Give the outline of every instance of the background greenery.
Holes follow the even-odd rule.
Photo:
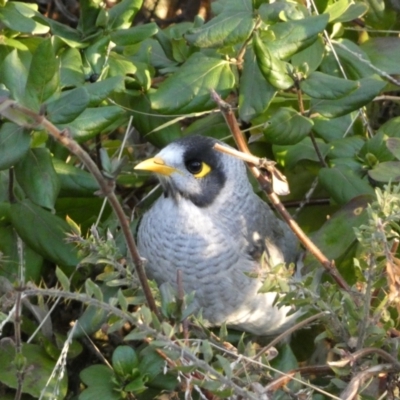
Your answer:
[[[0,289],[2,310],[0,316],[0,398],[5,399],[149,399],[153,398],[352,399],[399,398],[399,315],[400,263],[396,256],[399,226],[400,135],[399,88],[400,64],[400,3],[396,1],[315,0],[310,2],[247,0],[189,1],[158,1],[124,0],[115,2],[98,0],[21,2],[1,0],[0,5],[0,113],[4,114],[0,127]],[[155,179],[132,171],[135,163],[178,137],[197,132],[233,143],[227,125],[210,96],[212,88],[233,106],[254,154],[276,160],[289,181],[291,194],[282,198],[302,228],[336,266],[351,290],[340,289],[310,253],[304,259],[304,279],[289,286],[278,277],[273,283],[287,293],[284,300],[305,309],[305,317],[316,316],[313,324],[305,329],[294,327],[290,342],[285,338],[258,354],[268,340],[222,329],[209,332],[199,318],[191,317],[189,331],[180,324],[190,297],[183,299],[161,299],[154,283],[150,286],[163,317],[148,309],[116,218],[99,194],[99,185],[79,160],[29,117],[4,106],[7,98],[46,118],[85,149],[109,181],[115,181],[115,189],[135,232],[139,215],[150,205],[156,195],[144,196],[155,183]]]

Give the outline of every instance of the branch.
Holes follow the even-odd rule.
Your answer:
[[[320,250],[307,236],[302,230],[290,214],[285,208],[277,195],[273,192],[270,179],[269,177],[261,173],[255,164],[245,159],[250,170],[255,177],[275,208],[290,227],[301,242],[310,253],[313,254],[341,288],[348,292],[352,292],[350,287],[338,271],[333,261],[330,261]],[[251,154],[248,148],[247,143],[240,129],[237,121],[230,105],[222,100],[216,92],[212,90],[211,96],[217,104],[223,115],[240,151],[246,154],[243,156],[246,158]]]
[[[97,181],[100,187],[101,194],[105,196],[109,202],[118,219],[126,241],[129,253],[134,263],[139,280],[147,301],[149,308],[158,315],[158,311],[148,283],[144,269],[143,262],[139,254],[130,229],[129,223],[114,191],[115,184],[114,180],[105,178],[95,163],[88,154],[76,141],[71,138],[67,130],[60,131],[57,127],[44,117],[27,108],[20,105],[14,101],[3,98],[0,98],[0,113],[17,124],[26,127],[41,126],[55,139],[68,149],[71,153],[77,156]]]

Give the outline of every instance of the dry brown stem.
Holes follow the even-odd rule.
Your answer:
[[[261,187],[265,192],[273,205],[278,212],[290,227],[308,251],[313,254],[341,288],[348,292],[352,291],[350,287],[338,271],[333,261],[330,261],[312,241],[307,236],[302,230],[283,205],[277,195],[273,192],[270,179],[267,175],[262,174],[258,168],[252,162],[246,161],[249,169],[258,181]],[[222,100],[216,92],[212,91],[211,96],[217,104],[223,115],[240,151],[245,153],[245,157],[251,154],[249,150],[244,136],[239,127],[238,123],[230,105]]]
[[[126,241],[129,253],[135,266],[138,277],[146,298],[150,310],[158,315],[158,311],[148,283],[144,269],[143,262],[139,254],[131,232],[129,222],[122,208],[114,191],[115,181],[105,177],[86,151],[70,136],[67,130],[60,131],[59,129],[43,116],[27,108],[20,105],[14,101],[2,98],[0,101],[0,113],[13,120],[18,124],[26,127],[39,126],[43,127],[50,135],[64,146],[82,162],[99,184],[102,195],[106,197],[110,204],[118,219]]]

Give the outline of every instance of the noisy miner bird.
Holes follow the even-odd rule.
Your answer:
[[[293,322],[296,315],[286,315],[292,309],[288,306],[278,307],[275,303],[277,293],[257,293],[262,285],[262,280],[250,276],[258,273],[263,268],[272,267],[280,263],[294,262],[298,253],[298,242],[288,226],[274,215],[269,206],[256,195],[248,179],[245,164],[238,159],[212,149],[215,143],[226,145],[212,138],[195,135],[182,138],[168,145],[154,157],[138,164],[134,169],[152,171],[157,175],[164,193],[143,217],[138,229],[138,248],[141,256],[147,259],[146,269],[149,277],[155,280],[159,286],[167,284],[177,287],[177,269],[182,271],[184,293],[195,292],[194,309],[202,312],[203,317],[212,327],[225,323],[230,327],[259,335],[273,335],[282,331]]]

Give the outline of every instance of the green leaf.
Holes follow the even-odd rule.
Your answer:
[[[209,95],[212,88],[223,97],[227,95],[234,86],[235,81],[233,73],[231,72],[229,62],[218,58],[208,57],[201,53],[194,53],[182,67],[174,74],[161,84],[158,90],[150,95],[151,104],[154,109],[166,113],[180,113],[180,114],[206,110],[215,107],[215,104]]]
[[[322,33],[328,23],[329,15],[325,14],[313,16],[294,21],[280,22],[269,27],[268,33],[273,34],[274,40],[268,41],[268,47],[273,56],[281,60],[285,59],[293,55],[299,51],[311,45],[317,38],[319,33]]]
[[[400,182],[400,161],[388,161],[386,162],[378,163],[373,169],[368,171],[368,175],[374,180],[380,182],[390,182],[388,181],[396,182]]]
[[[250,35],[255,26],[255,22],[253,18],[252,0],[231,0],[225,4],[223,9],[220,14],[213,18],[205,24],[185,35],[186,39],[192,44],[201,48],[230,46],[245,41]]]
[[[276,159],[281,165],[286,166],[290,169],[295,167],[300,161],[304,160],[308,160],[312,161],[319,162],[319,159],[310,138],[307,137],[295,145],[284,146],[274,145],[273,149]],[[324,142],[320,139],[316,139],[316,142],[321,153],[324,158],[329,150],[329,145]]]
[[[390,152],[399,160],[400,160],[400,138],[396,137],[392,137],[394,138],[388,138],[386,142],[386,145]]]
[[[14,229],[9,224],[4,226],[0,226],[0,252],[2,253],[1,266],[1,276],[7,278],[11,283],[19,279],[19,266],[21,262],[20,252],[17,235]],[[23,255],[24,275],[26,281],[32,281],[38,284],[42,277],[44,272],[43,259],[40,255],[33,251],[29,246],[25,245],[24,248]],[[10,207],[9,202],[8,205]]]
[[[0,170],[7,169],[14,165],[22,158],[26,155],[30,147],[31,138],[28,131],[17,125],[9,122],[4,122],[0,128]]]
[[[349,94],[360,87],[359,82],[339,78],[316,71],[312,73],[304,80],[300,82],[300,87],[302,91],[311,97],[317,99],[327,99],[332,100],[339,99]]]
[[[102,301],[103,301],[103,294],[101,290],[98,285],[97,285],[89,278],[85,280],[85,290],[86,294],[90,297],[92,297],[94,296],[97,300]]]
[[[59,267],[57,265],[55,273],[58,280],[61,285],[62,289],[65,291],[69,291],[70,287],[70,281],[69,279]]]
[[[344,255],[356,240],[355,234],[353,228],[359,227],[367,222],[368,217],[365,210],[372,199],[370,196],[360,196],[353,199],[342,207],[328,219],[320,229],[312,233],[311,239],[318,248],[326,255],[329,260],[335,260]],[[319,266],[318,261],[312,256],[308,256],[305,264],[310,270]]]
[[[364,140],[360,137],[356,136],[349,136],[351,137],[346,137],[336,140],[330,141],[330,146],[329,157],[334,159],[335,158],[347,158],[356,157],[356,156],[364,144]]]
[[[260,17],[264,22],[268,24],[282,21],[283,20],[299,20],[304,18],[308,16],[308,12],[307,8],[302,5],[298,3],[284,2],[275,2],[273,3],[264,3],[259,7],[258,12]]]
[[[132,374],[133,370],[139,366],[139,360],[137,355],[133,348],[129,346],[118,346],[114,351],[112,357],[112,365],[116,374],[122,377],[128,376]]]
[[[62,197],[68,196],[69,197],[76,197],[93,196],[95,192],[99,190],[100,188],[97,182],[90,173],[53,157],[52,162],[60,182],[60,191],[59,196]]]
[[[340,16],[336,18],[334,22],[338,23],[339,22],[343,23],[344,22],[349,22],[361,17],[368,12],[368,5],[360,2],[357,3],[350,4],[350,5],[344,13]]]
[[[329,142],[333,140],[339,140],[343,137],[344,131],[348,134],[354,134],[354,124],[352,124],[352,119],[356,117],[352,114],[348,114],[341,117],[330,119],[324,118],[320,116],[313,118],[314,125],[313,130],[317,134],[326,141]]]
[[[263,77],[257,64],[255,55],[253,50],[250,46],[245,53],[242,75],[240,79],[239,94],[239,115],[241,120],[248,122],[253,118],[261,114],[266,110],[276,93],[276,89]]]
[[[274,87],[285,90],[293,86],[294,82],[289,73],[291,71],[290,64],[280,60],[274,56],[266,45],[256,33],[253,38],[253,47],[255,55],[256,55],[257,63],[262,74],[267,81]]]
[[[1,65],[2,72],[0,75],[0,79],[10,92],[13,99],[25,105],[27,105],[25,97],[25,91],[26,83],[29,67],[31,60],[31,56],[29,52],[24,52],[14,49],[7,55]]]
[[[89,96],[84,86],[61,93],[59,98],[50,102],[46,104],[47,118],[54,124],[66,124],[73,121],[75,119],[84,111],[89,103]]]
[[[100,12],[101,8],[101,2],[98,0],[81,0],[79,3],[80,16],[77,29],[82,32],[84,36],[88,36],[93,33],[96,29],[96,21]]]
[[[85,85],[85,89],[89,95],[90,101],[88,106],[93,107],[100,105],[101,102],[107,98],[113,93],[125,92],[124,77],[122,76],[114,76],[104,80],[89,84]]]
[[[360,87],[348,95],[336,100],[314,100],[311,104],[311,113],[319,113],[328,118],[333,118],[347,114],[367,104],[385,87],[386,83],[380,79],[374,78],[366,78],[364,79],[359,79]]]
[[[103,106],[105,107],[93,108],[87,108],[73,121],[67,125],[60,124],[58,129],[63,129],[65,128],[70,129],[72,135],[74,139],[80,142],[85,141],[101,133],[105,130],[118,119],[126,113],[123,109],[117,106]]]
[[[350,5],[350,1],[348,0],[338,0],[332,4],[328,4],[327,8],[324,11],[325,14],[329,14],[329,22],[331,22],[343,15]]]
[[[65,48],[59,56],[60,60],[60,84],[61,88],[68,87],[75,87],[83,85],[85,80],[81,54],[78,49],[74,48]]]
[[[47,388],[43,397],[44,400],[56,399],[61,399],[65,397],[67,393],[68,379],[67,374],[51,379],[49,385],[47,383],[55,366],[55,361],[49,358],[40,345],[32,344],[22,343],[22,357],[24,357],[24,378],[22,382],[22,393],[28,394],[35,398],[39,398],[43,389]],[[13,340],[2,340],[0,348],[0,364],[4,367],[1,369],[0,380],[5,386],[15,389],[18,387],[18,378],[16,358],[16,350]],[[59,396],[55,397],[53,391],[55,392],[57,385],[59,390]]]
[[[325,45],[324,41],[322,37],[318,36],[314,43],[302,50],[298,52],[291,57],[292,65],[298,69],[302,67],[306,64],[308,72],[312,72],[316,70],[320,65],[324,57],[325,49]]]
[[[99,365],[93,365],[81,371],[80,376],[83,383],[88,386],[79,396],[79,400],[93,400],[98,399],[117,400],[121,400],[121,394],[116,389],[114,381],[114,375],[113,370],[106,366],[97,364]]]
[[[59,63],[55,55],[55,53],[50,38],[42,41],[37,48],[33,55],[26,84],[26,96],[31,99],[29,103],[37,110],[41,104],[59,90]]]
[[[60,184],[52,163],[52,156],[47,148],[32,148],[27,154],[19,163],[15,165],[15,173],[17,181],[31,201],[38,205],[52,210],[59,192]]]
[[[126,46],[131,45],[142,42],[146,39],[149,38],[157,33],[159,29],[156,23],[152,22],[143,25],[139,25],[128,29],[121,29],[111,32],[110,37],[112,42],[119,46]]]
[[[0,8],[0,20],[5,26],[14,31],[39,35],[47,34],[50,28],[46,25],[44,25],[34,20],[33,17],[36,14],[32,8],[23,3],[7,2],[5,6]]]
[[[10,217],[11,221],[19,236],[34,250],[49,260],[61,266],[70,267],[74,267],[68,271],[74,270],[78,263],[78,259],[76,249],[72,244],[66,243],[66,235],[70,228],[67,222],[27,200],[11,205]]]
[[[388,74],[400,74],[400,37],[374,37],[376,38],[371,38],[360,46],[363,51],[367,54],[371,62],[375,67]]]
[[[373,137],[366,141],[364,145],[360,150],[359,157],[363,158],[367,158],[368,154],[372,154],[379,162],[390,161],[394,160],[393,154],[388,150],[386,143],[387,138],[383,130],[379,130]]]
[[[374,197],[375,193],[373,189],[366,180],[361,179],[354,171],[347,167],[342,166],[334,168],[322,168],[319,172],[319,180],[321,184],[330,194],[333,199],[336,203],[344,205],[354,198],[361,195],[370,195]]]
[[[283,145],[296,144],[305,138],[309,133],[313,125],[312,120],[301,115],[296,111],[290,108],[282,107],[275,113],[272,116],[268,122],[266,127],[263,132],[267,141],[274,144]]]
[[[133,19],[141,7],[144,0],[123,0],[109,9],[108,14],[108,29],[125,29],[130,27],[132,23]]]

